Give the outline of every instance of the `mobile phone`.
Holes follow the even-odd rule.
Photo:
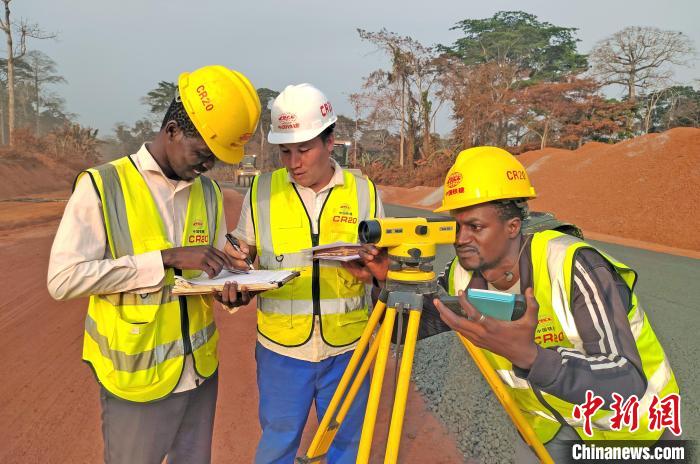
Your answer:
[[[467,297],[469,301],[480,313],[500,320],[513,321],[519,319],[525,312],[526,304],[524,296],[520,294],[514,294],[496,291],[475,289],[467,289]],[[440,301],[457,314],[463,317],[467,317],[456,296],[440,296]]]

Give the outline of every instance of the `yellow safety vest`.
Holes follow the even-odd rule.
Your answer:
[[[288,179],[285,168],[255,177],[251,190],[251,203],[260,268],[298,271],[301,275],[279,289],[263,293],[258,298],[258,332],[277,344],[289,347],[304,345],[312,335],[314,314],[319,315],[322,339],[330,346],[346,346],[359,339],[368,317],[364,285],[336,262],[311,259],[311,252],[305,250],[315,246],[341,241],[354,243],[358,241],[358,226],[360,221],[376,217],[376,187],[366,178],[344,171],[344,184],[334,186],[329,193],[319,217],[318,234],[312,234],[311,220],[295,187]]]
[[[662,347],[653,330],[633,291],[636,279],[636,272],[620,262],[598,250],[625,281],[631,292],[631,307],[628,318],[642,364],[643,371],[648,383],[646,391],[639,401],[639,428],[632,433],[627,426],[619,430],[612,430],[610,420],[614,413],[610,410],[601,408],[591,417],[593,434],[590,438],[583,430],[583,420],[574,419],[572,413],[574,404],[537,389],[533,389],[528,381],[516,376],[509,360],[485,350],[481,350],[507,387],[541,442],[546,443],[554,437],[561,426],[556,414],[575,429],[583,440],[658,440],[664,430],[649,431],[648,410],[654,396],[662,398],[671,393],[678,393],[678,386]],[[555,346],[575,348],[583,352],[581,339],[573,319],[570,303],[573,297],[572,284],[573,263],[576,252],[583,248],[595,248],[577,238],[554,231],[534,233],[531,244],[534,290],[534,294],[539,305],[538,324],[535,334],[535,342],[544,348]],[[450,265],[448,279],[448,293],[455,295],[459,289],[466,289],[473,273],[467,272],[465,282],[455,282],[455,270],[459,264],[456,257]]]
[[[192,352],[196,371],[202,377],[210,377],[218,367],[217,350],[218,333],[214,321],[210,298],[201,296],[178,297],[171,294],[175,273],[174,269],[166,269],[164,285],[159,291],[146,294],[122,293],[91,296],[85,324],[83,359],[91,365],[100,383],[111,393],[123,399],[136,402],[154,401],[169,395],[177,385],[183,369],[185,355]],[[164,225],[156,204],[144,179],[129,156],[80,173],[88,174],[101,200],[109,253],[112,259],[175,247],[168,240]],[[215,183],[206,177],[198,177],[191,186],[185,225],[181,246],[208,245],[215,243],[215,236],[223,212],[222,195]],[[188,277],[198,275],[199,271],[184,271],[183,276]]]

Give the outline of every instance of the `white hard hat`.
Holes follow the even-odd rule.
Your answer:
[[[296,85],[288,85],[274,100],[271,111],[271,127],[268,137],[268,142],[272,144],[283,144],[303,142],[310,140],[317,136],[337,120],[335,113],[331,104],[321,91],[308,83],[303,83]]]

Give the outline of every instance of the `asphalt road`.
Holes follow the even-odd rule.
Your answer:
[[[700,365],[696,356],[698,350],[695,344],[699,339],[700,325],[700,260],[595,241],[588,242],[608,253],[635,270],[638,274],[636,294],[667,354],[681,389],[681,412],[684,438],[700,440],[700,376],[697,371]],[[401,217],[418,216],[424,217],[439,216],[428,211],[393,205],[385,205],[387,216]],[[441,270],[447,262],[454,257],[452,246],[438,246],[435,263],[436,271]]]

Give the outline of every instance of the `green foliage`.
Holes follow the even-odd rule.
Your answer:
[[[35,136],[44,135],[67,124],[74,115],[65,111],[65,100],[49,89],[51,85],[66,83],[65,79],[58,72],[56,62],[43,52],[32,50],[22,57],[14,60],[15,78],[14,82],[15,96],[15,128],[28,127]],[[7,85],[7,59],[0,59],[0,106],[5,110],[8,104]],[[7,120],[0,120],[0,124],[7,126]],[[6,112],[3,117],[7,117]]]
[[[141,102],[149,107],[149,112],[157,119],[162,118],[176,94],[177,86],[174,82],[164,81],[160,81],[155,89],[149,91],[145,97],[142,97]]]
[[[334,131],[335,139],[338,140],[352,140],[355,129],[355,125],[356,121],[352,119],[341,114],[338,114],[336,123]]]
[[[32,70],[31,66],[27,60],[19,59],[15,59],[14,64],[14,71],[16,80],[27,80],[31,78],[32,74]],[[7,76],[7,58],[0,58],[0,79],[6,86]]]
[[[111,146],[108,154],[111,157],[128,155],[136,152],[144,142],[152,140],[156,134],[152,122],[147,119],[141,119],[131,127],[123,123],[117,123],[114,129],[115,137],[108,141]]]
[[[512,64],[516,66],[522,78],[537,80],[557,80],[563,76],[585,70],[587,66],[586,56],[578,53],[575,46],[578,41],[575,37],[576,28],[566,28],[539,21],[535,15],[519,11],[500,11],[490,18],[482,19],[465,19],[457,23],[451,30],[461,30],[465,35],[450,46],[439,46],[440,50],[461,59],[466,65],[476,65],[495,61],[500,64]]]
[[[269,109],[271,104],[274,100],[279,94],[277,91],[266,88],[258,88],[257,93],[261,103],[261,107],[264,113]]]

